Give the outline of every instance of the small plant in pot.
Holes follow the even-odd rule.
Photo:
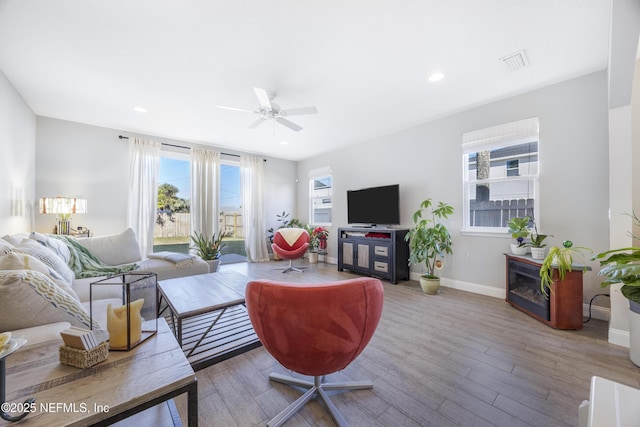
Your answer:
[[[574,265],[574,259],[579,258],[584,263],[585,250],[591,252],[591,249],[584,247],[574,246],[570,240],[564,240],[562,247],[552,246],[545,258],[540,269],[541,285],[541,292],[548,298],[549,296],[548,291],[552,291],[552,286],[554,282],[562,281],[565,277],[567,272],[571,272]],[[587,270],[587,266],[583,266],[583,271]]]
[[[530,231],[529,224],[531,220],[531,216],[527,216],[523,217],[514,217],[509,220],[508,225],[508,231],[516,241],[516,242],[511,244],[511,252],[516,255],[524,255],[528,252],[528,248],[525,244],[524,239],[530,235]]]
[[[546,244],[542,242],[548,237],[552,235],[539,234],[535,222],[534,223],[534,229],[530,235],[530,242],[525,243],[524,246],[531,248],[531,257],[534,259],[544,259],[546,254]]]
[[[217,270],[222,252],[226,247],[226,244],[222,241],[228,235],[222,230],[217,233],[215,233],[210,237],[204,235],[204,233],[195,232],[190,238],[194,245],[191,248],[195,250],[196,254],[208,263],[210,272],[215,272]]]
[[[446,227],[440,220],[445,219],[454,212],[453,207],[440,201],[436,207],[430,198],[422,202],[419,209],[413,215],[414,227],[410,229],[405,238],[409,243],[410,254],[409,259],[409,265],[425,263],[426,267],[426,272],[420,276],[420,283],[424,293],[435,294],[439,290],[440,278],[435,274],[443,265],[441,258],[446,254],[452,254],[452,241],[450,233]]]

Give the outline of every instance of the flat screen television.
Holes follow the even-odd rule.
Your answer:
[[[400,224],[399,203],[399,184],[367,188],[356,190],[347,190],[348,224],[377,225],[395,225]]]

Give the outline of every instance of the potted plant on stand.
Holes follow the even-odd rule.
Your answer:
[[[320,226],[316,227],[308,224],[305,228],[309,234],[310,238],[309,249],[309,263],[318,263],[318,250],[320,249],[324,250],[326,247],[326,240],[328,236],[328,232],[325,228]]]
[[[524,246],[531,248],[531,258],[540,260],[545,258],[546,250],[546,244],[542,242],[551,235],[538,234],[536,223],[534,221],[534,231],[530,233],[531,238],[530,242],[524,244]]]
[[[516,255],[524,255],[528,252],[528,248],[525,244],[524,239],[528,237],[530,233],[529,224],[531,218],[529,215],[524,217],[514,217],[509,220],[508,225],[508,230],[512,238],[516,239],[516,242],[511,244],[511,252]]]
[[[548,298],[548,291],[550,291],[554,282],[562,281],[565,277],[567,272],[571,272],[574,265],[574,259],[577,257],[584,259],[584,251],[592,251],[588,248],[584,247],[574,247],[570,240],[565,240],[562,247],[552,246],[543,261],[539,274],[541,278],[541,292]],[[587,271],[588,267],[584,264],[583,271]],[[557,271],[556,275],[553,271]]]
[[[595,255],[591,260],[599,260],[600,264],[603,267],[598,274],[607,278],[601,283],[601,287],[606,287],[612,284],[622,283],[621,292],[623,296],[629,300],[630,314],[630,322],[629,326],[630,340],[630,359],[635,365],[640,366],[640,247],[630,247],[624,248],[614,249],[602,252]],[[640,225],[640,220],[635,213],[632,216],[636,224]],[[636,235],[632,235],[633,239],[638,239]]]
[[[452,241],[449,231],[440,220],[445,219],[454,212],[453,207],[440,201],[436,208],[430,198],[423,201],[417,211],[413,215],[414,226],[405,237],[409,242],[410,255],[409,260],[409,265],[425,263],[427,271],[420,276],[420,283],[424,293],[431,294],[436,294],[440,285],[440,278],[435,274],[443,265],[441,258],[446,254],[452,254]],[[423,212],[427,214],[423,219]]]
[[[223,239],[228,235],[222,230],[217,233],[214,233],[210,238],[201,233],[197,232],[190,236],[194,246],[190,247],[195,250],[197,255],[199,256],[209,264],[209,271],[213,272],[217,271],[222,253],[222,250],[226,248],[226,244],[223,243]]]

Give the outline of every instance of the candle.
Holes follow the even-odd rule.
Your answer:
[[[109,332],[110,348],[127,348],[129,343],[132,345],[141,339],[141,325],[142,321],[140,313],[144,303],[144,299],[139,299],[130,303],[130,343],[127,342],[127,305],[113,308],[110,303],[107,308],[107,329]]]

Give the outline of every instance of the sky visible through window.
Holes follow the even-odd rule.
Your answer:
[[[159,184],[167,183],[173,185],[179,189],[177,197],[186,199],[190,199],[190,162],[187,160],[161,157],[160,162],[160,169]],[[240,208],[241,201],[240,184],[240,168],[234,165],[222,164],[220,170],[220,211],[227,211],[236,210]]]

